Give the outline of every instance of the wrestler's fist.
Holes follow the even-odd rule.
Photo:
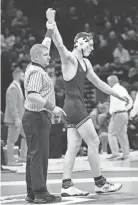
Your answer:
[[[48,21],[48,23],[52,24],[53,22],[54,24],[55,19],[55,15],[56,11],[51,8],[49,8],[46,12],[46,17]]]
[[[55,115],[61,117],[59,116],[65,115],[66,117],[66,114],[63,109],[57,106],[56,106],[53,111],[52,111]]]

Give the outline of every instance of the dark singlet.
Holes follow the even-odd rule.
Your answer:
[[[65,121],[66,119],[68,125],[75,125],[77,128],[83,124],[89,117],[89,116],[86,109],[84,101],[84,87],[85,79],[87,71],[87,65],[86,68],[86,73],[83,69],[79,61],[78,62],[78,67],[77,72],[74,78],[69,81],[65,81],[64,79],[65,93],[65,95],[64,108],[63,108],[67,115],[65,118]]]

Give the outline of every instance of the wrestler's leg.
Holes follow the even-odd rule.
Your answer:
[[[76,129],[77,128],[68,128],[67,133],[67,149],[64,160],[63,175],[63,179],[71,179],[72,177],[72,173],[75,160],[77,154],[80,148],[82,142],[82,138],[81,137]]]
[[[99,149],[99,138],[95,130],[92,120],[89,117],[79,128],[78,126],[78,131],[81,136],[86,143],[87,143],[88,149],[88,157],[92,172],[94,179],[95,185],[95,191],[99,193],[112,192],[114,192],[118,190],[122,187],[122,185],[118,183],[119,184],[113,184],[107,181],[102,175],[100,170],[100,166]]]
[[[92,120],[89,118],[88,120],[81,125],[78,129],[78,131],[81,136],[86,143],[88,147],[88,158],[91,168],[93,176],[93,177],[97,177],[101,175],[100,166],[99,149],[99,138],[95,130]]]
[[[61,194],[62,197],[73,196],[86,196],[90,193],[81,190],[75,187],[71,179],[72,177],[73,168],[76,156],[80,148],[82,141],[82,139],[78,132],[76,128],[68,128],[67,133],[67,140],[68,142],[67,149],[64,160],[63,175],[62,187]]]

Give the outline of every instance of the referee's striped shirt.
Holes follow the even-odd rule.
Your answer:
[[[28,97],[28,92],[30,91],[34,91],[40,94],[44,99],[49,101],[50,102],[54,105],[55,105],[55,93],[54,86],[53,82],[46,71],[40,66],[34,63],[30,63],[27,67],[26,69],[24,81],[25,95],[25,109],[29,110],[30,111],[34,111],[38,112],[40,111],[47,110],[40,105],[36,104],[35,104],[30,101]],[[48,109],[47,111],[49,111]]]

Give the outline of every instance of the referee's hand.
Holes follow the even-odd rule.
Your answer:
[[[63,109],[57,106],[56,106],[52,112],[57,116],[62,116],[63,115],[67,116]]]

